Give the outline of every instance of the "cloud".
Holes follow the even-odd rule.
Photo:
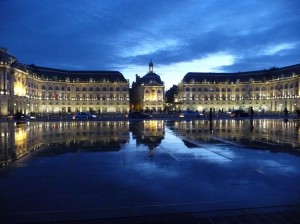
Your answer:
[[[280,43],[282,44],[277,44],[272,46],[268,46],[264,49],[262,50],[261,54],[268,55],[274,55],[281,52],[285,50],[293,49],[298,44],[294,43]]]
[[[161,76],[162,81],[166,84],[166,89],[169,89],[173,84],[177,85],[182,79],[185,74],[189,72],[200,72],[198,71],[207,72],[222,72],[224,66],[229,66],[234,64],[235,59],[234,55],[224,52],[217,52],[215,53],[206,55],[201,58],[195,59],[191,61],[182,62],[170,64],[171,65],[157,64],[154,60],[154,72]],[[130,80],[135,81],[135,73],[141,76],[145,75],[148,71],[148,64],[149,60],[143,65],[137,66],[133,65],[122,68],[120,70],[125,76],[130,78]]]
[[[236,72],[286,66],[298,63],[300,58],[299,43],[300,32],[299,27],[300,15],[297,10],[300,6],[299,1],[293,0],[287,1],[283,0],[271,1],[245,0],[235,4],[228,0],[217,1],[179,0],[146,0],[142,1],[128,0],[111,1],[107,0],[99,1],[85,1],[75,0],[71,2],[62,0],[43,1],[31,0],[5,0],[0,2],[0,12],[2,16],[0,31],[0,45],[6,47],[23,63],[66,69],[107,70],[130,71],[130,75],[147,73],[149,60],[153,59],[157,67],[166,74],[166,69],[174,71],[181,79],[189,71],[222,71]],[[226,55],[221,64],[221,55]]]

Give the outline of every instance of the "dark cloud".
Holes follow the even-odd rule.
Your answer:
[[[21,62],[65,69],[112,70],[146,65],[151,58],[161,67],[195,60],[204,59],[209,55],[221,52],[234,56],[234,63],[230,65],[216,64],[216,68],[221,68],[225,71],[245,71],[290,65],[299,63],[300,32],[299,28],[300,16],[298,12],[300,2],[296,0],[256,1],[250,0],[233,2],[228,0],[205,1],[191,0],[186,1],[168,0],[146,0],[142,1],[128,0],[112,1],[108,0],[98,1],[87,1],[75,0],[71,1],[53,0],[2,0],[0,4],[0,11],[2,19],[0,29],[0,45],[9,49]],[[266,53],[266,49],[278,46],[284,46],[290,44],[287,48],[273,53]]]

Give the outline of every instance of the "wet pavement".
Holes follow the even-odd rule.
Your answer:
[[[300,138],[299,124],[292,120],[284,121],[280,119],[268,120],[225,120],[209,122],[205,120],[176,121],[152,120],[135,122],[125,121],[33,122],[18,123],[10,122],[0,124],[1,139],[0,144],[0,200],[0,223],[49,223],[53,222],[78,223],[151,223],[155,222],[168,223],[222,223],[262,223],[269,219],[271,223],[298,223],[300,216]]]

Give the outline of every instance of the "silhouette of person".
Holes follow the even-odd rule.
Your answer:
[[[210,108],[209,115],[209,119],[211,122],[212,118],[212,108]]]
[[[300,111],[298,107],[296,109],[296,118],[299,119],[300,117]]]
[[[286,116],[288,116],[288,111],[286,107],[284,110],[284,116],[288,117]]]
[[[250,107],[250,111],[249,112],[250,118],[253,118],[254,114],[254,112],[253,107]]]

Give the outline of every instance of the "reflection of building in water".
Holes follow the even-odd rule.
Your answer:
[[[165,125],[163,120],[147,120],[139,122],[134,122],[130,124],[130,130],[132,133],[134,139],[136,139],[136,144],[138,145],[142,144],[146,146],[147,146],[150,151],[151,154],[154,153],[154,149],[159,145],[160,145],[162,140],[164,139],[165,131]]]
[[[8,163],[25,155],[30,151],[40,148],[41,144],[35,141],[36,134],[34,129],[30,129],[25,123],[17,124],[10,122],[6,123],[2,123],[0,128],[1,132],[0,147],[0,164],[4,164]]]
[[[35,122],[25,123],[21,125],[17,125],[13,122],[3,123],[0,124],[1,135],[0,144],[0,163],[4,161],[5,163],[18,158],[42,146],[53,144],[69,146],[77,150],[81,147],[81,150],[95,151],[114,150],[120,150],[120,145],[129,141],[129,123],[126,121],[104,121],[102,122],[53,122],[37,123]]]
[[[173,131],[180,135],[192,140],[209,142],[214,141],[217,139],[221,139],[236,142],[242,144],[249,144],[249,142],[255,143],[259,146],[272,147],[272,146],[277,147],[280,145],[284,145],[293,148],[300,148],[300,134],[299,125],[293,121],[285,122],[282,120],[255,120],[251,121],[247,119],[245,120],[216,120],[212,121],[212,133],[210,130],[210,124],[207,120],[185,121],[175,121]]]

